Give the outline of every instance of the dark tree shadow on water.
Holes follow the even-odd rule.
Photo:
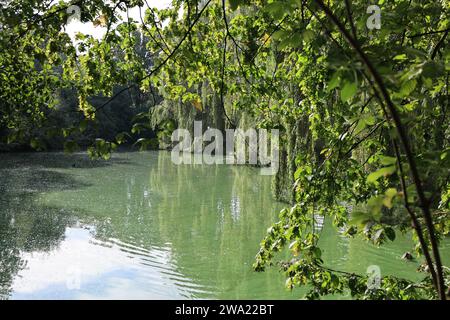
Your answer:
[[[98,159],[90,159],[87,153],[78,153],[68,154],[60,152],[55,153],[53,152],[43,152],[41,153],[0,153],[0,168],[7,168],[28,167],[54,169],[64,169],[73,168],[86,169],[104,167],[115,165],[126,165],[133,164],[119,152],[113,154],[112,158],[108,160]]]

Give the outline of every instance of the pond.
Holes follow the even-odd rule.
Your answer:
[[[260,241],[284,204],[274,201],[271,195],[271,177],[259,175],[259,169],[241,166],[173,165],[168,152],[144,152],[140,153],[115,153],[111,161],[91,161],[86,154],[34,153],[0,154],[0,298],[13,299],[300,299],[305,292],[304,288],[288,291],[284,287],[284,277],[276,267],[263,273],[254,273],[251,268]],[[422,276],[416,272],[418,261],[406,262],[401,259],[403,252],[411,250],[412,244],[408,237],[401,237],[394,243],[378,248],[358,239],[342,238],[326,220],[322,229],[321,244],[325,261],[335,269],[364,273],[370,265],[378,265],[382,274],[399,274],[405,278],[418,279]],[[444,262],[448,264],[450,247],[447,242],[443,249]]]

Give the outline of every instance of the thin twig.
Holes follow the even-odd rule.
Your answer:
[[[413,225],[417,235],[430,271],[434,285],[438,289],[437,278],[432,259],[429,252],[428,247],[424,238],[423,231],[420,223],[416,215],[409,205],[407,188],[405,180],[405,176],[401,159],[400,151],[396,141],[393,139],[393,143],[398,166],[400,179],[403,193],[404,205],[411,218]]]

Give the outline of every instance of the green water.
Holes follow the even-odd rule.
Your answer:
[[[272,178],[260,175],[257,169],[247,167],[186,165],[176,166],[171,163],[169,152],[149,152],[145,153],[117,153],[110,162],[89,160],[85,154],[66,155],[59,153],[21,154],[0,154],[0,298],[23,299],[247,299],[297,299],[302,297],[305,289],[297,289],[291,292],[284,289],[284,278],[276,268],[264,273],[254,273],[251,268],[259,242],[283,205],[272,200],[270,188]],[[382,275],[396,274],[406,278],[418,279],[417,262],[404,262],[400,257],[406,251],[411,250],[411,241],[406,237],[382,248],[377,248],[357,239],[341,238],[325,220],[322,231],[321,245],[328,265],[334,268],[364,273],[370,265],[379,265]],[[448,264],[450,248],[447,242],[443,250],[444,261]]]

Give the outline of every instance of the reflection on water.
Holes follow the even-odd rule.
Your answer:
[[[11,298],[22,299],[45,298],[78,299],[103,298],[107,299],[122,298],[138,298],[161,299],[182,298],[188,296],[188,290],[176,285],[178,280],[184,281],[183,276],[177,273],[172,265],[170,246],[146,250],[123,243],[119,240],[110,239],[110,241],[104,242],[93,239],[91,231],[81,228],[69,227],[65,233],[65,239],[55,251],[49,253],[43,252],[23,254],[23,259],[28,260],[27,266],[13,282],[14,291]],[[142,283],[151,283],[151,286],[143,287]],[[134,260],[139,260],[137,264]]]
[[[275,268],[265,273],[254,273],[251,268],[259,242],[283,205],[272,200],[270,189],[270,177],[260,176],[257,169],[243,167],[186,165],[176,166],[171,163],[169,152],[117,153],[110,162],[90,161],[85,154],[70,155],[58,154],[0,154],[0,298],[25,299],[193,299],[213,298],[226,299],[285,299],[302,297],[302,289],[292,292],[286,291],[283,286],[284,278]],[[316,230],[322,234],[321,242],[326,260],[333,264],[334,268],[364,272],[369,265],[380,265],[382,273],[399,274],[413,278],[419,275],[414,271],[418,264],[401,261],[400,257],[412,244],[405,237],[381,250],[358,241],[340,238],[325,219],[316,216]]]

